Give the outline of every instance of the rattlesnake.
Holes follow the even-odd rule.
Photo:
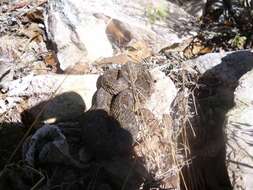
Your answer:
[[[148,97],[151,95],[153,88],[153,80],[149,72],[144,65],[139,65],[128,63],[124,65],[119,69],[114,69],[106,71],[97,81],[97,91],[94,98],[91,110],[97,109],[101,109],[105,110],[108,114],[114,117],[120,124],[124,128],[130,132],[134,139],[136,139],[138,132],[138,122],[136,118],[137,113],[141,105],[143,105]]]

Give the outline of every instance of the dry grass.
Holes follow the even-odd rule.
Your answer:
[[[149,110],[143,109],[141,104],[138,98],[135,99],[136,101],[138,113],[136,117],[139,122],[140,132],[139,143],[135,146],[135,150],[138,156],[144,160],[144,165],[148,172],[156,181],[161,181],[161,188],[179,188],[179,178],[182,178],[182,183],[186,185],[184,181],[184,177],[181,172],[182,167],[190,163],[190,147],[188,137],[189,127],[195,137],[195,133],[190,121],[191,114],[189,104],[190,96],[194,103],[194,89],[189,87],[195,83],[196,79],[189,77],[187,72],[183,69],[176,70],[172,71],[170,77],[177,77],[173,79],[180,91],[174,103],[175,112],[173,118],[169,115],[163,115],[162,121],[158,121],[156,117]],[[138,93],[132,81],[132,86],[134,97],[135,97],[139,97]],[[173,72],[178,73],[173,76]]]

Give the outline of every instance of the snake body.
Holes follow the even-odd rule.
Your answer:
[[[130,132],[134,139],[138,138],[137,137],[138,131],[138,122],[136,116],[138,111],[152,93],[153,80],[149,72],[143,65],[138,65],[129,63],[124,65],[119,69],[114,69],[106,71],[98,80],[97,85],[97,91],[94,100],[93,104],[92,109],[102,109],[106,111],[110,115],[114,117],[119,122],[122,127]]]

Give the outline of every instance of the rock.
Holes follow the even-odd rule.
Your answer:
[[[177,94],[177,90],[174,84],[170,78],[168,77],[162,72],[157,68],[150,70],[151,75],[155,82],[154,84],[154,88],[153,92],[151,96],[147,101],[145,107],[151,111],[155,116],[155,117],[161,121],[163,117],[163,115],[170,115],[172,110],[171,109],[171,104],[175,98]]]
[[[95,17],[90,14],[84,13],[86,6],[84,2],[77,0],[71,2],[63,0],[59,1],[50,0],[49,3],[49,11],[46,16],[47,16],[46,24],[49,37],[58,48],[57,54],[60,64],[61,69],[64,70],[69,67],[79,63],[85,62],[90,59],[92,60],[102,57],[100,56],[106,57],[111,56],[113,52],[111,45],[108,40],[104,31],[106,27],[104,23],[98,21]]]
[[[66,138],[61,132],[57,125],[45,125],[38,129],[33,136],[29,139],[27,139],[23,146],[23,158],[29,165],[34,166],[39,163],[58,163],[69,164],[70,160],[69,150],[69,146],[66,140]]]
[[[159,20],[151,24],[147,8],[146,2],[138,1],[117,1],[107,0],[102,2],[98,0],[86,1],[76,0],[72,1],[62,0],[58,1],[54,0],[49,0],[49,8],[46,17],[46,27],[49,38],[55,46],[61,69],[65,69],[79,63],[89,63],[104,57],[110,57],[114,55],[114,51],[119,49],[126,48],[129,42],[134,41],[143,41],[147,43],[155,53],[163,48],[176,42],[180,42],[188,36],[192,36],[189,31],[196,31],[192,26],[195,19],[178,6],[169,2],[162,1],[161,6],[165,9],[169,16]],[[157,5],[150,4],[151,9],[156,9]]]
[[[74,167],[83,168],[88,167],[83,165],[79,162],[80,161],[74,159],[72,155],[70,153],[70,147],[66,138],[59,127],[60,126],[54,125],[44,125],[35,132],[30,138],[28,137],[23,145],[22,152],[23,150],[23,160],[24,160],[30,165],[34,167],[35,166],[41,164],[39,163],[48,164],[59,164],[66,165]]]
[[[56,120],[58,121],[72,119],[83,113],[87,109],[91,106],[92,97],[96,90],[96,82],[99,75],[45,75],[33,76],[31,75],[26,77],[16,80],[8,82],[2,84],[2,89],[5,89],[6,92],[3,97],[0,101],[0,112],[1,114],[6,112],[12,108],[18,106],[22,102],[26,101],[26,106],[22,109],[28,109],[27,111],[31,113],[34,118],[41,110],[43,110],[40,117],[42,121],[46,120],[50,123]]]
[[[252,140],[253,128],[253,95],[253,70],[252,70],[246,74],[239,80],[239,84],[235,91],[234,95],[235,107],[229,111],[226,125],[227,139],[227,159],[228,169],[230,177],[231,182],[235,189],[242,189],[249,190],[253,188],[253,184],[252,180],[253,174],[253,168],[252,170],[253,163],[252,159],[253,153],[253,149],[252,145],[253,139]]]
[[[205,10],[205,5],[207,1],[208,0],[192,0],[182,1],[178,2],[174,0],[169,0],[173,3],[176,3],[177,4],[183,9],[191,15],[196,17],[200,17],[204,15],[203,14]]]
[[[241,51],[237,51],[217,53],[209,53],[192,60],[186,61],[185,64],[186,67],[197,68],[197,69],[200,73],[201,74],[210,75],[214,75],[215,76],[224,82],[227,82],[228,84],[232,84],[238,81],[239,78],[253,67],[253,55],[252,51],[248,50],[243,50]]]
[[[2,61],[2,59],[0,59],[0,82],[8,81],[12,80],[14,75],[13,64],[10,62],[6,62],[6,60]]]
[[[203,134],[197,136],[198,144],[199,145],[191,145],[196,151],[202,151],[202,157],[210,161],[201,161],[201,156],[195,157],[194,170],[204,172],[205,175],[212,174],[211,176],[205,176],[211,181],[217,181],[214,183],[206,183],[203,187],[215,187],[210,189],[226,188],[220,184],[213,185],[218,181],[222,180],[228,189],[231,182],[234,189],[252,189],[253,185],[251,181],[253,172],[252,165],[252,138],[251,140],[253,122],[252,117],[253,109],[252,111],[253,73],[253,53],[249,50],[239,51],[221,53],[213,53],[204,55],[192,60],[186,61],[185,67],[195,68],[199,72],[200,76],[198,80],[198,88],[195,99],[199,108],[196,118],[199,122],[192,123],[194,129],[202,128]],[[202,165],[210,165],[213,167],[201,169]],[[230,183],[226,180],[229,173]],[[225,164],[228,165],[228,174],[227,173]],[[213,168],[220,168],[214,171]],[[227,134],[222,134],[224,130]],[[220,162],[215,162],[218,158]]]

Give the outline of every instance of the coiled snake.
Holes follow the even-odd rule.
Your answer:
[[[92,107],[91,109],[101,109],[106,111],[110,115],[114,117],[119,122],[121,126],[130,132],[134,139],[138,138],[137,137],[138,131],[138,121],[136,117],[137,113],[150,95],[151,95],[153,87],[153,80],[149,72],[144,65],[137,64],[127,63],[119,69],[114,69],[106,71],[97,81],[97,91],[94,97]]]

